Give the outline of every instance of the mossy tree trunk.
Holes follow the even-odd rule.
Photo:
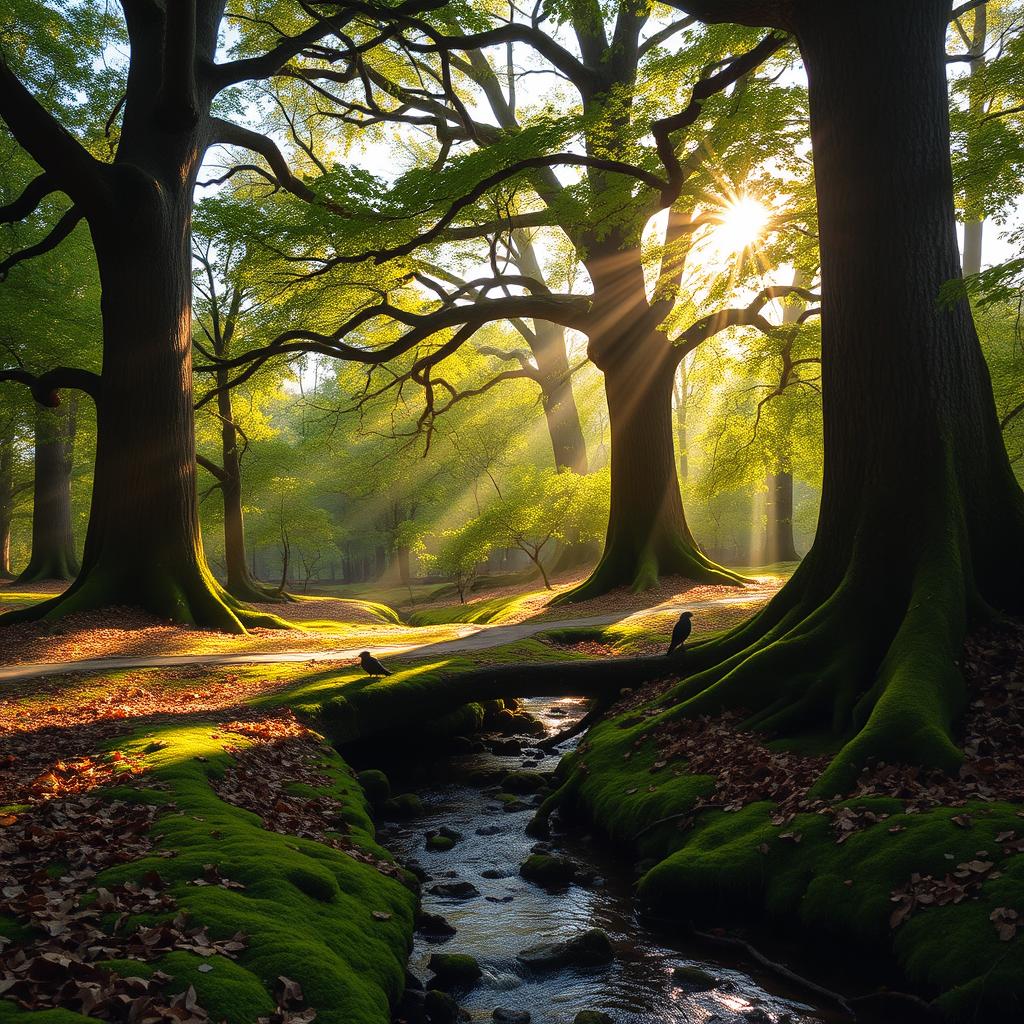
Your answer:
[[[961,761],[951,731],[967,697],[958,663],[968,624],[996,608],[1017,612],[1023,603],[1019,583],[1024,561],[1024,500],[1010,469],[999,430],[989,377],[967,304],[938,305],[939,286],[959,274],[949,143],[944,43],[949,4],[936,0],[894,5],[876,0],[854,4],[784,3],[784,26],[797,33],[809,78],[812,139],[818,194],[823,293],[822,378],[825,460],[819,530],[813,548],[784,589],[757,617],[719,641],[695,645],[687,652],[689,676],[665,698],[679,715],[740,706],[754,711],[749,723],[783,735],[825,727],[846,742],[818,786],[827,795],[848,788],[870,757],[953,768]],[[850,47],[849,39],[871,37],[871,48]],[[699,15],[704,4],[679,3]]]
[[[34,444],[34,472],[31,551],[29,563],[17,578],[20,584],[45,580],[73,580],[79,569],[72,526],[71,505],[71,479],[77,415],[77,402],[73,400],[53,409],[37,405],[35,411]],[[8,518],[8,552],[9,548],[9,522]]]

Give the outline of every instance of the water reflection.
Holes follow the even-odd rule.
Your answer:
[[[553,838],[556,850],[587,866],[598,877],[594,884],[549,892],[519,877],[518,868],[538,842],[524,832],[534,807],[508,811],[495,798],[498,787],[482,788],[460,781],[446,781],[416,789],[429,813],[409,826],[394,827],[381,836],[399,858],[418,862],[432,877],[424,886],[423,910],[445,916],[458,932],[443,944],[418,934],[409,967],[425,983],[431,975],[427,963],[432,952],[469,953],[478,960],[484,976],[470,991],[452,990],[473,1021],[491,1021],[496,1006],[530,1013],[533,1024],[570,1024],[581,1009],[608,1013],[616,1024],[803,1024],[844,1019],[774,988],[770,990],[742,970],[720,960],[699,959],[647,927],[637,916],[628,875],[586,836]],[[595,968],[532,972],[517,961],[516,953],[534,944],[568,939],[587,928],[603,928],[617,950],[613,963]],[[525,767],[552,771],[559,758],[525,745],[521,756],[475,754],[452,759],[459,779]],[[553,731],[561,730],[584,713],[581,701],[568,698],[559,700],[536,699],[523,703]],[[428,893],[432,883],[455,879],[476,885],[480,895],[464,901]],[[464,837],[446,852],[425,849],[425,834],[445,827]],[[701,987],[700,970],[714,976],[715,988]],[[676,968],[698,968],[681,975]]]

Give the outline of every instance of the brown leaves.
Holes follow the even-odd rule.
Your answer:
[[[1017,911],[1006,907],[999,907],[992,912],[989,919],[993,922],[1000,940],[1009,941],[1014,938],[1022,923],[1022,917]]]
[[[1000,877],[1000,872],[996,871],[994,862],[981,859],[985,852],[980,850],[975,859],[958,864],[954,871],[939,879],[930,875],[912,874],[908,885],[891,893],[890,900],[898,905],[890,917],[890,927],[894,929],[898,927],[919,908],[957,904],[969,898],[977,898],[984,881]]]
[[[274,986],[274,992],[278,1006],[276,1012],[268,1017],[258,1018],[257,1024],[309,1024],[316,1019],[316,1011],[311,1008],[302,1010],[298,1009],[304,1001],[304,996],[299,983],[284,976],[278,976]]]
[[[235,761],[220,778],[210,782],[220,798],[257,814],[268,831],[310,839],[343,851],[352,858],[370,865],[383,874],[401,878],[403,872],[396,865],[357,846],[345,835],[351,829],[342,816],[344,808],[336,798],[327,795],[305,796],[290,791],[295,782],[314,788],[324,788],[331,782],[321,769],[323,763],[318,736],[300,723],[289,710],[242,721],[234,721],[223,726],[222,731],[243,734],[255,742],[243,748],[228,747]]]

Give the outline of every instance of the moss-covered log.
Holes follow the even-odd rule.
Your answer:
[[[342,744],[395,731],[412,723],[438,718],[466,704],[511,697],[564,696],[595,697],[606,701],[626,687],[635,687],[678,672],[678,660],[661,657],[640,657],[594,661],[584,660],[502,665],[451,671],[463,667],[453,663],[443,673],[436,671],[408,672],[359,685],[355,683],[317,708],[335,743]]]

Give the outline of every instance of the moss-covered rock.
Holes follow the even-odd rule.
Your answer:
[[[548,888],[562,887],[570,884],[577,876],[577,865],[567,858],[541,853],[534,853],[520,867],[519,872],[522,877],[538,885]]]
[[[483,974],[476,959],[469,954],[446,953],[434,953],[429,958],[428,967],[436,976],[431,982],[432,986],[446,989],[455,986],[470,988]]]
[[[408,820],[420,817],[425,813],[425,809],[419,797],[411,793],[403,793],[386,800],[381,806],[380,810],[383,817],[389,820]]]
[[[424,1001],[424,1007],[431,1024],[455,1024],[459,1019],[459,1007],[457,1001],[447,993],[439,990],[434,989],[427,991]]]
[[[391,795],[390,781],[383,771],[375,769],[370,769],[360,772],[356,777],[358,782],[363,789],[370,803],[375,806],[379,806],[388,800]]]
[[[683,987],[690,991],[703,991],[715,988],[720,984],[719,979],[709,971],[699,967],[687,965],[673,968],[671,976],[674,983]]]
[[[527,770],[520,770],[506,774],[501,784],[503,790],[508,793],[522,795],[535,793],[546,785],[549,777],[545,773]]]

